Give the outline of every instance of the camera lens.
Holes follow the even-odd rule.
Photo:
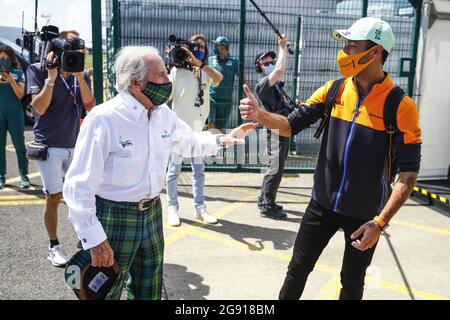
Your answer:
[[[70,72],[82,72],[84,69],[84,54],[81,52],[64,52],[62,58],[62,66],[65,71]]]
[[[174,54],[174,60],[182,62],[188,58],[188,55],[181,49],[176,48]]]
[[[75,67],[78,63],[78,61],[75,56],[69,55],[65,61],[66,65],[70,67]]]

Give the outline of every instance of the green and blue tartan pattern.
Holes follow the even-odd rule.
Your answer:
[[[166,103],[170,96],[172,92],[172,84],[171,82],[163,84],[155,84],[151,82],[148,82],[147,86],[142,91],[152,102],[155,106],[157,106]]]
[[[117,266],[123,271],[106,298],[106,300],[120,300],[124,283],[127,276],[126,287],[126,300],[161,300],[164,250],[164,242],[162,216],[162,208],[160,200],[155,201],[150,209],[140,213],[136,207],[126,203],[114,202],[97,197],[96,203],[97,209],[97,216],[103,227],[114,253],[114,258]],[[73,256],[67,265],[78,265],[82,271],[91,261],[90,252],[82,250]],[[78,295],[77,290],[73,291]]]

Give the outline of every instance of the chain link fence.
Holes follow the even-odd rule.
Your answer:
[[[229,50],[231,56],[240,59],[241,65],[239,72],[253,91],[258,79],[254,66],[254,61],[257,54],[268,50],[278,51],[277,37],[271,28],[249,1],[233,0],[219,3],[211,0],[149,0],[131,1],[103,0],[103,24],[107,39],[108,95],[114,96],[114,73],[112,67],[114,60],[114,55],[120,47],[130,45],[151,45],[159,49],[163,57],[168,41],[169,35],[173,34],[182,39],[186,39],[195,34],[204,34],[208,42],[209,51],[212,55],[213,40],[220,36],[226,36],[231,42]],[[400,72],[401,59],[415,59],[412,42],[417,41],[418,35],[414,32],[415,14],[414,1],[402,0],[301,0],[256,0],[258,4],[272,22],[292,43],[295,54],[288,56],[284,79],[286,92],[300,101],[304,101],[318,88],[328,80],[340,78],[336,62],[337,51],[342,48],[342,44],[331,39],[330,32],[335,29],[348,27],[355,21],[363,16],[371,16],[378,17],[390,23],[396,36],[396,44],[385,65],[385,69],[397,84],[406,90],[411,83],[407,72]],[[224,157],[217,157],[209,162],[207,169],[216,171],[233,170],[249,171],[265,169],[267,162],[264,152],[265,146],[265,129],[259,129],[250,137],[248,145],[229,150]],[[285,167],[287,172],[300,172],[311,171],[315,168],[319,147],[319,141],[313,138],[315,126],[303,131],[291,140],[291,151]],[[226,123],[226,128],[233,128],[241,123],[238,111],[239,99],[242,95],[238,73],[231,89],[232,95],[231,113]],[[406,62],[404,69],[408,67]]]

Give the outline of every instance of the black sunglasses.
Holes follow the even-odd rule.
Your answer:
[[[276,60],[274,60],[270,62],[261,63],[261,65],[264,65],[266,67],[270,65],[275,65],[276,64]]]

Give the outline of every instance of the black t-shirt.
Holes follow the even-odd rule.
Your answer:
[[[35,112],[35,119],[34,130],[36,142],[40,142],[55,148],[74,148],[80,127],[80,117],[84,108],[78,82],[76,85],[76,99],[78,108],[75,107],[74,100],[69,90],[64,83],[61,76],[58,76],[54,84],[52,99],[48,108],[44,115],[41,116]],[[28,66],[27,72],[27,94],[38,94],[44,86],[44,82],[48,74],[47,70],[42,71],[39,63]],[[75,77],[71,75],[66,80],[71,91],[75,92]],[[91,82],[87,73],[83,75],[90,89]]]
[[[267,75],[260,79],[257,84],[256,89],[256,93],[262,104],[265,109],[269,111],[287,116],[292,110],[291,100],[281,86],[279,82],[275,83],[272,87],[269,82],[269,76]]]

